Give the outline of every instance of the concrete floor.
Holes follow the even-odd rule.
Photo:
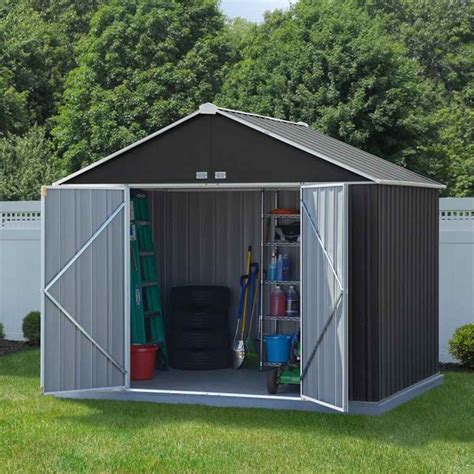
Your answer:
[[[135,381],[130,384],[132,388],[148,389],[190,391],[228,393],[258,395],[268,395],[266,387],[266,382],[268,371],[261,372],[254,369],[228,369],[204,371],[197,371],[170,369],[166,371],[157,371],[153,379],[149,381]],[[278,395],[299,397],[299,385],[283,385],[279,388]]]

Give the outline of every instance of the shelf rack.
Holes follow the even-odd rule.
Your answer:
[[[300,323],[300,316],[274,316],[266,314],[265,307],[268,292],[267,291],[272,285],[287,286],[300,286],[300,280],[282,281],[274,281],[266,280],[263,273],[268,266],[268,248],[300,248],[300,242],[276,241],[272,240],[275,234],[275,229],[279,221],[300,219],[300,214],[277,214],[266,212],[265,201],[265,191],[261,190],[261,232],[260,265],[261,269],[260,276],[260,292],[259,323],[259,366],[261,371],[265,367],[281,367],[280,363],[272,363],[265,361],[263,357],[264,349],[263,345],[264,333],[264,324],[265,322],[272,327],[271,332],[266,331],[265,334],[277,334],[280,329],[280,324],[285,323],[290,324],[290,327],[294,327],[294,323]],[[273,201],[270,208],[278,208],[278,189],[273,190]],[[268,225],[270,239],[266,239],[265,232]]]
[[[267,218],[278,219],[300,219],[300,214],[278,214],[269,213],[265,214],[266,219]]]
[[[261,317],[265,320],[272,321],[296,322],[299,322],[301,317],[297,316],[276,316],[266,315]]]
[[[268,247],[299,247],[300,245],[300,243],[299,242],[273,241],[271,242],[265,242],[264,241],[263,246]]]
[[[300,282],[299,280],[264,280],[263,283],[265,285],[270,285],[289,286],[297,286],[301,283]]]

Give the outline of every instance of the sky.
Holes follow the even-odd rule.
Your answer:
[[[221,0],[221,8],[229,18],[241,17],[254,22],[261,22],[263,19],[263,13],[268,10],[281,9],[287,9],[290,3],[290,0]]]

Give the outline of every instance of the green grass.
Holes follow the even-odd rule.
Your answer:
[[[124,402],[64,400],[41,396],[39,388],[39,351],[31,350],[0,358],[0,471],[96,471],[225,472],[396,471],[424,472],[429,471],[474,471],[474,373],[447,373],[445,383],[431,392],[380,417],[349,416],[249,409],[235,409]]]

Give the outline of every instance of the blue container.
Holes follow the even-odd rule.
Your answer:
[[[271,363],[287,363],[289,359],[290,355],[291,343],[292,339],[292,335],[273,335],[269,336],[265,336],[264,339],[266,345],[267,361]]]

